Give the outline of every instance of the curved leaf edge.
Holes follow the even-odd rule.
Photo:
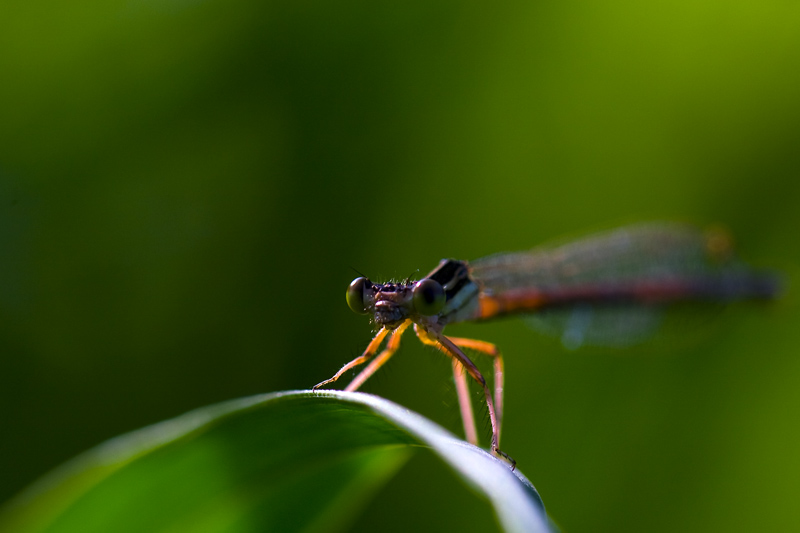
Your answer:
[[[32,519],[25,510],[34,500],[51,499],[47,515],[33,518],[36,522],[45,523],[58,514],[91,487],[138,457],[181,439],[187,439],[209,429],[227,417],[272,403],[311,398],[356,404],[383,418],[404,431],[420,444],[429,448],[471,488],[489,500],[504,530],[511,532],[535,531],[550,532],[555,530],[546,514],[543,502],[532,483],[518,469],[512,471],[509,466],[486,451],[459,439],[433,422],[391,401],[366,393],[329,390],[321,391],[299,390],[270,393],[231,400],[193,410],[179,416],[111,439],[70,460],[35,482],[13,499],[0,507],[0,531],[17,520]],[[56,493],[53,489],[67,486],[67,490]]]

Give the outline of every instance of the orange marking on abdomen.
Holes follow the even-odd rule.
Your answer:
[[[498,296],[493,296],[481,295],[479,298],[479,318],[484,319],[490,318],[498,315],[532,310],[541,307],[547,301],[543,294],[537,290],[520,290],[518,291],[511,291]]]
[[[494,298],[480,294],[479,299],[479,318],[484,319],[490,318],[499,314],[502,310],[500,301]]]
[[[510,312],[531,310],[542,306],[546,301],[541,292],[537,290],[520,290],[503,294],[504,307],[506,312]]]

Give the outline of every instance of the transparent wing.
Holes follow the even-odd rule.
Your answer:
[[[668,303],[690,301],[719,302],[744,298],[765,298],[773,296],[777,290],[777,281],[773,275],[755,272],[733,256],[730,238],[722,231],[701,231],[685,224],[652,223],[622,228],[561,245],[539,248],[526,252],[501,254],[470,262],[471,272],[487,295],[501,299],[526,298],[537,303],[526,309],[514,305],[515,312],[531,312],[530,321],[536,329],[561,337],[566,347],[575,348],[584,344],[618,346],[640,342],[657,330]]]
[[[575,305],[568,308],[546,309],[526,317],[526,322],[537,331],[560,338],[561,342],[567,349],[572,350],[585,346],[605,346],[622,347],[632,345],[647,340],[658,330],[663,318],[663,309],[654,307],[629,306],[619,307],[599,307],[595,305]]]

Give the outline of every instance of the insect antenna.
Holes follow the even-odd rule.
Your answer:
[[[348,265],[350,269],[357,273],[358,275],[363,277],[368,278],[368,276],[367,276],[351,265]]]

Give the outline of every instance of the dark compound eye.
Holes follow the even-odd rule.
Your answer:
[[[413,290],[413,302],[416,310],[420,315],[429,316],[435,315],[441,311],[444,306],[446,299],[445,292],[443,288],[439,283],[432,279],[423,279],[416,284]]]
[[[365,314],[368,312],[365,304],[365,289],[368,289],[372,287],[371,281],[364,277],[360,277],[353,280],[349,286],[346,293],[346,298],[348,306],[357,314]]]

